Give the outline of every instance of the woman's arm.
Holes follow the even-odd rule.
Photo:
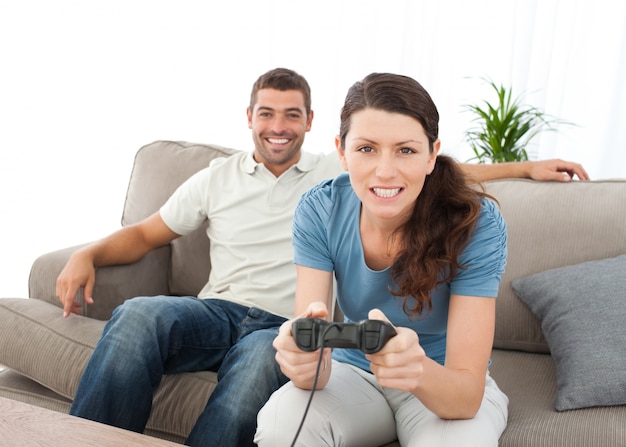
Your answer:
[[[297,265],[295,315],[299,317],[321,318],[327,320],[331,318],[333,283],[332,272],[324,271]],[[301,351],[296,345],[292,334],[291,327],[293,320],[289,320],[282,325],[273,345],[277,351],[276,360],[280,366],[283,373],[298,387],[304,389],[312,389],[320,354],[319,350],[312,352]],[[331,349],[324,349],[324,356],[316,389],[322,389],[326,384],[330,376],[331,366]]]
[[[323,304],[328,312],[324,315],[316,315],[313,317],[330,320],[332,315],[333,273],[312,268],[296,265],[296,270],[297,274],[296,281],[296,293],[294,315],[304,315],[309,307],[312,303],[319,302]]]
[[[388,387],[410,392],[420,399],[426,407],[443,419],[466,419],[474,417],[481,404],[484,392],[486,374],[493,342],[495,323],[495,299],[453,295],[450,300],[450,304],[447,335],[446,360],[443,366],[426,356],[419,343],[418,335],[412,330],[407,328],[396,328],[398,336],[392,338],[379,353],[367,356],[371,362],[371,368],[381,386]],[[376,313],[372,312],[369,318],[381,318]]]

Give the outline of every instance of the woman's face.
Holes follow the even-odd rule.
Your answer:
[[[362,203],[362,217],[383,223],[389,221],[396,225],[403,223],[409,216],[418,197],[422,190],[426,176],[433,172],[440,143],[438,139],[435,143],[433,152],[429,152],[429,142],[421,123],[415,119],[406,115],[373,109],[365,109],[351,115],[350,129],[345,139],[345,147],[341,147],[341,141],[337,138],[336,143],[343,168],[349,172],[352,187]]]

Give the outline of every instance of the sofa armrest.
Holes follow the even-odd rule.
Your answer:
[[[93,294],[94,304],[81,306],[81,314],[88,317],[103,320],[109,319],[114,308],[127,299],[138,296],[169,295],[169,269],[171,253],[170,245],[166,245],[150,252],[140,260],[132,264],[98,268],[96,272],[96,279]],[[72,253],[85,245],[80,245],[51,252],[43,255],[36,259],[32,265],[29,280],[29,296],[48,302],[61,307],[55,292],[57,278]],[[82,288],[78,294],[78,299],[83,301],[83,293]]]

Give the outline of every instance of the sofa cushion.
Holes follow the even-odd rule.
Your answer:
[[[105,325],[104,321],[73,315],[68,318],[62,318],[62,310],[57,306],[37,299],[5,298],[0,300],[0,308],[5,316],[0,327],[0,363],[32,379],[68,399],[72,399],[86,365]]]
[[[545,447],[626,446],[626,430],[623,425],[626,418],[626,406],[597,407],[574,411],[560,412],[554,411],[554,399],[556,392],[556,374],[554,362],[550,355],[495,349],[492,354],[491,374],[500,388],[509,398],[508,424],[499,441],[499,447],[518,447],[522,446]]]
[[[515,292],[541,321],[542,327],[556,365],[557,377],[557,390],[554,407],[560,411],[586,407],[619,405],[626,404],[626,309],[626,254],[613,258],[582,263],[571,266],[553,269],[513,281],[512,286]]]
[[[494,348],[519,350],[530,352],[548,353],[549,349],[541,329],[540,321],[515,294],[511,287],[511,281],[550,269],[562,267],[583,262],[613,257],[626,252],[626,180],[576,181],[568,183],[535,181],[518,179],[486,182],[487,191],[498,200],[506,223],[509,236],[507,265],[499,290],[496,309],[496,326]]]
[[[0,332],[0,364],[11,369],[3,372],[0,381],[0,393],[5,396],[59,411],[66,411],[74,395],[87,363],[101,335],[105,322],[72,314],[69,318],[63,318],[61,308],[38,299],[4,298],[0,301],[0,312],[3,316]],[[154,395],[152,412],[146,428],[146,433],[178,442],[184,441],[206,404],[217,383],[217,375],[212,371],[165,375]],[[28,383],[24,376],[42,385],[30,384],[21,389],[21,384]]]

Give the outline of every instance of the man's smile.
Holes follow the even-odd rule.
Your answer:
[[[269,143],[279,145],[287,144],[290,140],[291,139],[283,138],[268,138],[266,139]]]

